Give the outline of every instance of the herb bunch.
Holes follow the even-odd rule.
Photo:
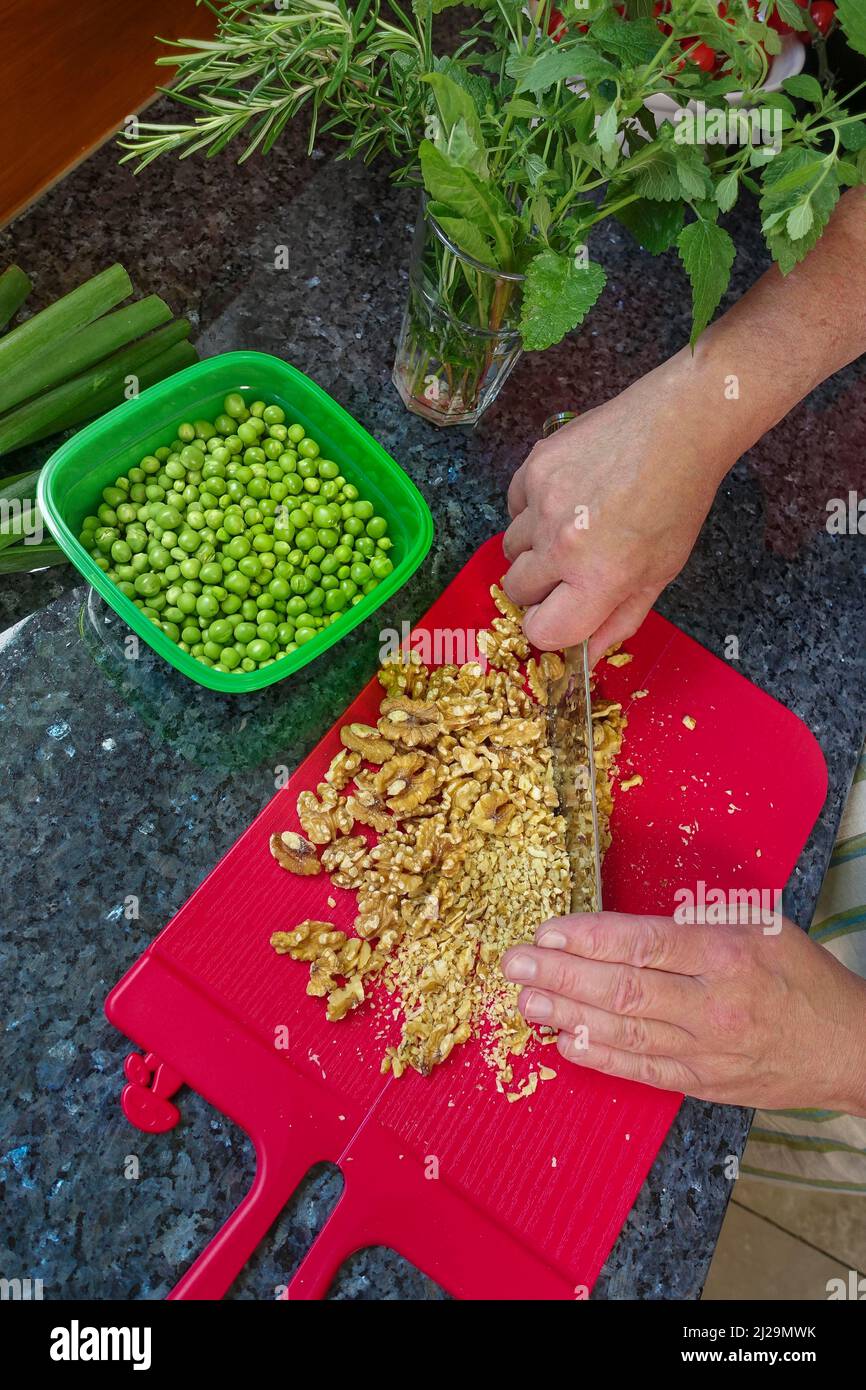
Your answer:
[[[318,133],[329,132],[343,144],[342,156],[393,157],[397,182],[424,186],[430,213],[457,248],[495,270],[526,275],[519,331],[525,348],[545,349],[581,323],[605,287],[604,268],[584,253],[593,227],[614,216],[654,255],[676,247],[693,287],[693,343],[712,318],[729,282],[736,246],[720,222],[745,188],[758,197],[768,250],[786,274],[815,246],[844,187],[866,184],[866,125],[836,94],[819,33],[821,80],[802,74],[785,81],[781,92],[764,89],[771,60],[783,48],[780,35],[757,15],[754,0],[670,0],[659,16],[652,0],[566,0],[561,10],[540,0],[526,13],[523,0],[477,0],[452,55],[434,49],[434,18],[455,0],[416,0],[406,9],[396,0],[277,0],[275,8],[255,0],[210,5],[219,17],[214,41],[181,40],[161,62],[178,70],[171,94],[195,113],[185,123],[145,124],[123,146],[141,168],[167,152],[216,154],[241,136],[247,142],[240,159],[271,148],[289,121],[308,111],[311,149]],[[772,111],[779,139],[765,145],[745,118],[735,146],[688,143],[675,123],[657,124],[647,100],[663,95],[685,109],[691,101],[718,108],[730,93],[741,93],[740,110]],[[839,0],[835,20],[852,48],[866,55],[866,9],[861,0]],[[764,10],[796,30],[810,28],[809,15],[793,0],[767,0]],[[694,60],[702,45],[719,55],[710,73]]]

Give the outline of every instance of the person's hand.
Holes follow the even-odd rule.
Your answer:
[[[722,1103],[780,1109],[820,1106],[866,1117],[866,984],[786,918],[777,934],[765,934],[760,925],[686,925],[667,918],[603,913],[556,918],[540,926],[533,945],[513,947],[502,959],[505,978],[524,984],[518,1005],[527,1021],[557,1028],[559,1054],[577,1065]]]
[[[512,480],[507,500],[513,520],[505,535],[505,554],[510,563],[503,586],[513,601],[529,609],[523,624],[528,638],[540,650],[556,649],[589,638],[592,664],[610,647],[635,633],[660,592],[685,564],[723,474],[736,462],[738,451],[719,429],[720,404],[683,383],[684,367],[677,357],[614,399],[574,421],[535,446]],[[711,424],[710,406],[717,417]]]

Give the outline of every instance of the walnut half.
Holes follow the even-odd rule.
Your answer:
[[[287,831],[271,835],[269,844],[271,854],[283,868],[299,876],[312,876],[322,872],[322,866],[318,859],[314,845],[296,832]]]
[[[379,733],[392,743],[399,743],[407,747],[426,746],[436,743],[442,730],[442,714],[435,703],[403,697],[384,699],[380,705],[381,716],[378,722]]]

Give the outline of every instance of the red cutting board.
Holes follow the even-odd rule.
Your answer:
[[[299,790],[315,786],[340,744],[338,727],[348,719],[374,722],[382,690],[372,681],[110,994],[105,1007],[110,1020],[147,1052],[127,1058],[124,1111],[142,1129],[168,1129],[180,1118],[170,1096],[185,1083],[244,1128],[255,1144],[258,1171],[246,1198],[172,1292],[172,1298],[218,1298],[224,1294],[311,1165],[324,1160],[339,1164],[346,1182],[341,1199],[292,1280],[289,1298],[322,1298],[341,1262],[357,1248],[382,1244],[396,1250],[458,1297],[477,1299],[573,1299],[587,1296],[678,1109],[682,1097],[568,1065],[551,1046],[520,1063],[522,1073],[539,1060],[558,1072],[530,1098],[509,1105],[473,1042],[459,1048],[430,1078],[381,1076],[382,1020],[366,1007],[336,1025],[325,1022],[323,1001],[306,996],[307,968],[271,950],[269,935],[310,916],[348,927],[354,917],[354,894],[333,888],[326,875],[304,880],[287,875],[269,855],[269,833],[299,827],[294,807]],[[606,908],[671,913],[680,886],[778,890],[785,885],[826,797],[826,769],[818,744],[800,720],[654,612],[627,646],[635,658],[623,668],[600,663],[599,692],[622,701],[630,718],[620,762],[623,775],[640,770],[644,785],[618,793],[603,877]],[[415,629],[485,627],[495,613],[488,590],[505,569],[499,536],[482,546]]]

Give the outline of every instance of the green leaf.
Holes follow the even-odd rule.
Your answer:
[[[840,125],[839,130],[840,140],[845,149],[852,152],[858,152],[866,147],[866,122],[859,121],[846,125]]]
[[[447,237],[468,255],[485,265],[495,265],[494,255],[489,242],[475,224],[463,218],[453,217],[447,214],[436,212],[432,215]],[[429,204],[427,209],[432,211],[433,207],[438,205]]]
[[[657,201],[669,201],[681,198],[681,190],[676,158],[672,151],[664,147],[653,145],[630,162],[636,171],[632,188],[638,195]],[[626,172],[630,169],[628,164],[621,166],[620,175]]]
[[[686,225],[678,239],[679,254],[691,282],[693,306],[693,326],[690,340],[692,347],[711,319],[728,285],[735,254],[735,246],[729,234],[715,223],[703,220]]]
[[[680,202],[672,201],[665,202],[642,199],[618,209],[615,216],[632,234],[640,245],[655,255],[662,254],[675,244],[684,222],[684,208]]]
[[[445,152],[456,164],[471,170],[483,180],[488,179],[489,175],[486,152],[482,143],[481,148],[468,129],[465,119],[461,117],[454,126],[447,138]],[[437,148],[441,146],[437,140]]]
[[[861,54],[866,54],[866,9],[863,5],[863,0],[837,0],[837,17],[841,24],[851,47]]]
[[[802,149],[791,147],[783,152],[766,170],[760,204],[763,228],[769,250],[784,274],[788,274],[808,253],[818,241],[838,201],[840,194],[839,178],[834,166],[825,160],[818,160]],[[803,234],[795,238],[781,224],[788,221],[787,215],[803,204],[811,206],[812,222]]]
[[[567,332],[578,326],[597,301],[606,283],[605,271],[598,263],[576,264],[573,259],[544,250],[529,263],[524,290],[521,329],[524,346],[527,350],[543,350],[561,340]]]
[[[837,159],[836,164],[836,174],[841,184],[848,186],[858,186],[864,181],[857,166],[854,162],[843,159]]]
[[[616,104],[611,104],[600,117],[596,130],[596,138],[602,149],[606,152],[616,146],[618,127],[618,110]]]
[[[798,5],[797,0],[776,0],[775,9],[776,14],[790,27],[799,30],[804,30],[808,27],[803,15],[802,8]]]
[[[545,194],[538,192],[533,198],[531,204],[531,221],[538,229],[542,236],[546,238],[552,215],[552,210],[548,199]]]
[[[453,213],[477,224],[482,232],[490,235],[496,248],[501,268],[507,268],[511,258],[511,245],[504,226],[509,216],[509,209],[495,188],[484,183],[470,170],[457,165],[426,139],[421,143],[419,151],[422,175],[425,188],[431,198],[438,203],[446,203]]]
[[[537,118],[542,114],[539,107],[534,103],[514,95],[508,103],[505,109],[505,114],[513,117],[531,120]]]
[[[736,171],[727,175],[720,181],[715,190],[715,199],[720,209],[723,213],[731,210],[736,203],[739,192],[739,179]]]
[[[613,54],[628,66],[637,66],[652,61],[664,41],[663,36],[654,20],[650,18],[641,18],[629,21],[619,17],[614,9],[602,13],[591,25],[591,35],[604,51]]]
[[[825,168],[825,159],[800,147],[791,146],[771,160],[765,170],[761,209],[772,211],[780,205],[790,205],[799,200],[800,191],[810,184],[814,184]]]
[[[789,237],[795,241],[803,237],[810,229],[814,221],[814,214],[811,203],[807,200],[796,207],[787,215],[786,230]]]
[[[539,94],[565,79],[583,78],[590,82],[602,81],[607,77],[618,78],[618,70],[588,44],[578,42],[566,47],[561,45],[538,50],[533,53],[513,53],[506,63],[506,72],[516,81],[516,94],[528,92]]]
[[[484,143],[478,111],[471,95],[447,74],[440,71],[426,73],[422,79],[431,86],[441,118],[448,134],[461,119],[477,147],[483,148]]]
[[[493,89],[487,78],[469,70],[464,63],[449,56],[435,59],[436,70],[448,76],[471,96],[480,115],[484,114],[493,103]]]
[[[822,87],[815,77],[805,74],[799,74],[788,78],[782,84],[783,90],[793,97],[805,100],[819,106],[823,105],[824,95]]]
[[[712,180],[700,150],[697,146],[677,145],[675,154],[678,182],[683,195],[686,199],[691,201],[705,197],[711,197],[713,191]]]

